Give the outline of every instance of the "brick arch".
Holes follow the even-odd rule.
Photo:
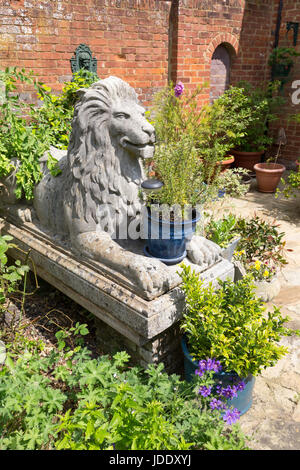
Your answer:
[[[239,44],[237,37],[233,35],[230,33],[221,33],[216,36],[212,40],[208,46],[204,56],[206,63],[210,63],[212,57],[215,50],[218,46],[222,45],[226,46],[233,56],[236,56],[238,52]]]

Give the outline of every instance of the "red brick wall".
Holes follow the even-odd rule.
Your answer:
[[[172,67],[171,74],[173,81],[179,80],[194,87],[200,83],[210,82],[211,58],[216,48],[221,44],[225,44],[231,53],[232,59],[231,81],[233,84],[242,79],[250,81],[255,84],[262,82],[267,78],[268,72],[265,67],[271,44],[271,36],[274,2],[270,0],[176,0],[173,4],[173,10],[177,9],[178,20],[173,33],[173,52],[171,62]],[[209,101],[209,88],[203,96],[201,102]]]
[[[292,103],[292,94],[296,91],[292,87],[292,83],[297,80],[300,80],[300,56],[295,58],[294,66],[290,74],[288,82],[284,86],[283,93],[286,100],[286,103],[282,110],[280,120],[272,128],[276,136],[279,128],[283,127],[285,130],[287,138],[287,144],[283,147],[281,156],[285,159],[291,160],[295,160],[300,157],[300,125],[290,120],[292,114],[300,113],[300,104],[296,105]],[[279,47],[293,47],[293,31],[290,31],[287,35],[286,23],[290,21],[299,23],[299,31],[297,43],[295,49],[300,53],[300,0],[284,0],[281,17],[281,25],[279,35]],[[277,15],[279,0],[276,0],[276,8],[274,14]],[[274,146],[273,153],[277,150]],[[274,25],[276,20],[274,16]]]
[[[35,71],[45,83],[54,89],[61,90],[63,80],[70,79],[71,73],[69,60],[80,43],[88,44],[98,61],[98,75],[102,78],[112,75],[118,76],[129,82],[140,94],[143,101],[150,101],[153,91],[166,84],[168,71],[168,38],[170,1],[143,0],[0,0],[0,68],[17,65]]]
[[[218,45],[225,44],[231,54],[232,61],[231,78],[232,85],[242,79],[258,84],[270,78],[270,70],[266,63],[273,45],[279,0],[90,0],[0,0],[0,68],[16,65],[34,70],[44,82],[55,90],[60,90],[63,81],[71,78],[70,59],[80,42],[89,45],[98,62],[98,75],[103,78],[114,74],[126,80],[136,89],[145,105],[150,104],[154,93],[171,79],[175,82],[180,80],[191,88],[210,80],[211,58]],[[291,41],[291,36],[285,37],[286,21],[300,21],[300,0],[283,0],[284,5],[280,40],[280,44]],[[288,141],[285,152],[288,158],[295,158],[299,143],[299,125],[288,124],[283,119],[283,124],[287,127]],[[209,85],[198,102],[202,104],[209,101]],[[293,74],[300,79],[300,60]],[[285,93],[291,93],[291,86],[287,85]],[[289,103],[286,111],[294,110]]]

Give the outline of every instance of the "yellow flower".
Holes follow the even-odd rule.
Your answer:
[[[261,266],[261,263],[258,259],[255,263],[255,268],[256,270],[260,270]]]
[[[263,275],[265,278],[269,276],[269,271],[267,270],[265,270],[263,274]]]

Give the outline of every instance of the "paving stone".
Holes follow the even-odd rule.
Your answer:
[[[240,418],[241,429],[250,437],[249,448],[256,450],[300,450],[300,336],[284,337],[279,343],[288,348],[289,353],[274,366],[266,369],[256,379],[254,390],[253,404],[249,411]],[[269,221],[275,221],[280,224],[279,230],[285,232],[286,248],[294,250],[286,253],[288,263],[279,275],[281,286],[280,293],[266,305],[268,311],[273,311],[273,305],[279,306],[283,314],[289,316],[290,320],[287,326],[293,329],[300,329],[300,200],[275,199],[274,195],[259,193],[253,189],[242,199],[228,199],[222,202],[222,207],[215,207],[215,214],[227,213],[231,212],[246,217],[256,214]]]

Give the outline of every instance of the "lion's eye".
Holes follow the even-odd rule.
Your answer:
[[[128,114],[124,113],[116,113],[114,116],[115,118],[120,119],[128,119],[130,116]]]

